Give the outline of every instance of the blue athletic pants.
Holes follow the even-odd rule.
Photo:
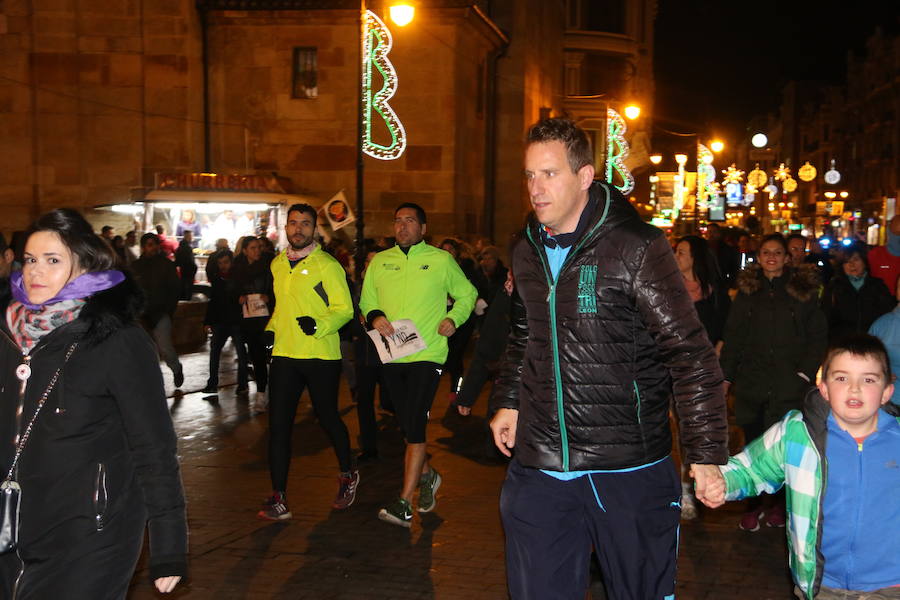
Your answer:
[[[506,539],[507,580],[512,600],[582,600],[589,585],[589,565],[592,545],[598,556],[609,600],[664,600],[674,598],[680,512],[681,481],[669,457],[655,464],[634,471],[594,473],[569,481],[562,481],[512,460],[502,490],[500,508]]]

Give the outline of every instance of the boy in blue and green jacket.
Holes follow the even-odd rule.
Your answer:
[[[823,364],[821,384],[807,395],[803,411],[792,411],[721,468],[727,489],[707,490],[708,504],[715,507],[725,500],[737,500],[763,493],[773,493],[785,485],[787,489],[789,563],[799,599],[900,598],[900,504],[895,500],[900,497],[900,409],[889,402],[894,388],[888,355],[882,343],[871,335],[857,334],[837,342],[830,348]]]

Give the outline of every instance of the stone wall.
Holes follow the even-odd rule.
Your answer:
[[[542,108],[548,108],[553,116],[561,116],[563,96],[563,64],[564,2],[553,2],[541,0],[505,0],[511,45],[499,63],[498,90],[499,94],[497,152],[496,206],[494,238],[501,250],[505,250],[511,235],[521,230],[525,217],[531,209],[523,174],[524,137],[528,127],[540,118]]]
[[[4,2],[0,24],[0,156],[6,168],[0,174],[0,227],[5,231],[23,228],[40,213],[53,207],[70,206],[88,212],[96,205],[127,202],[152,182],[152,175],[157,169],[198,168],[202,161],[202,105],[199,32],[192,0],[158,0],[150,3],[133,0],[26,1]],[[104,217],[98,214],[92,220],[101,221]]]
[[[356,119],[358,79],[358,27],[355,11],[259,11],[255,12],[215,12],[210,15],[211,102],[215,122],[247,124],[247,157],[253,170],[276,172],[292,180],[299,190],[325,200],[342,188],[351,204],[356,202]],[[395,42],[389,57],[399,75],[398,92],[390,102],[407,130],[408,148],[403,156],[391,162],[365,157],[365,184],[366,228],[368,236],[390,235],[394,207],[403,201],[417,202],[429,213],[429,233],[436,235],[463,234],[482,208],[484,120],[477,116],[478,77],[486,54],[496,42],[479,31],[466,9],[420,9],[413,23],[404,28],[389,25]],[[316,46],[318,63],[317,98],[311,99],[291,98],[291,73],[294,47]],[[214,130],[214,171],[241,168],[245,159],[243,132],[224,126]]]

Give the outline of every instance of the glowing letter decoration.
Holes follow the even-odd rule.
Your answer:
[[[625,165],[624,160],[628,153],[630,147],[624,137],[626,126],[623,118],[614,110],[608,107],[607,114],[608,125],[607,140],[606,181],[621,191],[623,195],[629,194],[634,188],[634,178]],[[614,184],[614,176],[617,172],[622,181],[621,185]]]
[[[398,82],[396,71],[387,56],[392,46],[392,36],[384,24],[372,11],[365,11],[365,31],[363,43],[363,63],[361,88],[363,109],[363,131],[362,148],[365,153],[377,159],[390,160],[399,158],[407,147],[406,133],[400,120],[388,102],[395,94]],[[383,120],[391,139],[389,145],[381,145],[372,139],[372,121],[376,114]],[[383,81],[382,87],[376,91],[372,90],[373,69],[377,69]]]

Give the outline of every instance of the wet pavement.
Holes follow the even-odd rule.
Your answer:
[[[507,598],[504,570],[503,535],[498,512],[498,497],[506,466],[488,446],[484,393],[468,419],[448,412],[447,384],[444,380],[436,398],[429,426],[429,454],[444,478],[435,512],[415,516],[411,531],[378,521],[377,510],[398,493],[401,481],[403,442],[389,413],[379,413],[379,462],[363,465],[357,502],[346,512],[330,509],[337,487],[337,463],[327,439],[314,420],[308,398],[303,399],[296,419],[288,498],[294,519],[279,523],[260,522],[255,516],[261,501],[271,492],[265,458],[267,415],[252,408],[257,398],[252,381],[250,398],[235,397],[233,354],[223,353],[220,395],[216,397],[200,393],[206,382],[208,356],[203,352],[182,356],[186,375],[183,393],[174,394],[170,371],[163,366],[182,460],[182,474],[187,496],[190,533],[190,581],[168,597],[198,599],[413,599],[470,600]],[[783,529],[766,529],[751,534],[737,529],[741,506],[731,504],[682,525],[677,596],[680,600],[729,599],[791,599]],[[145,559],[141,559],[129,599],[162,598],[149,585]],[[358,430],[355,410],[345,380],[341,387],[340,408],[354,443]],[[589,598],[604,598],[602,583],[595,580]]]

